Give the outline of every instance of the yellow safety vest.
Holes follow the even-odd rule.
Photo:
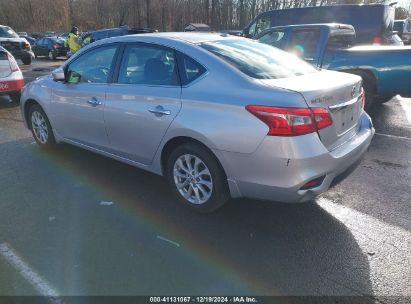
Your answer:
[[[81,47],[79,43],[78,44],[78,39],[76,35],[70,32],[65,42],[65,46],[67,46],[68,45],[72,53],[74,53],[80,50]]]

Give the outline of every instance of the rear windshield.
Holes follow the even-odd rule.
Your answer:
[[[0,37],[3,38],[19,38],[19,37],[10,27],[4,26],[0,26]]]
[[[51,39],[53,43],[60,44],[64,44],[64,39]]]
[[[287,53],[276,48],[256,41],[244,39],[230,39],[211,42],[206,42],[201,44],[202,47],[221,58],[242,72],[251,77],[258,79],[275,79],[303,75],[316,72],[317,70],[307,63],[299,59],[293,55]]]

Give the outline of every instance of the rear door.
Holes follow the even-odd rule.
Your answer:
[[[174,50],[158,45],[152,44],[135,43],[126,45],[118,73],[117,82],[109,85],[104,115],[111,148],[114,154],[119,156],[145,165],[150,164],[161,141],[171,123],[181,109],[181,88],[177,70],[177,62]]]

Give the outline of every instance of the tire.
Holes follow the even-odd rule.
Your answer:
[[[166,175],[169,185],[177,200],[190,209],[202,213],[210,213],[223,206],[230,198],[225,174],[221,166],[215,156],[206,148],[200,144],[192,143],[186,143],[174,149],[170,154],[167,160],[166,169]],[[198,173],[203,172],[201,175],[195,175],[195,167]],[[186,186],[178,188],[178,184]]]
[[[365,96],[365,104],[364,108],[366,111],[370,110],[373,105],[375,100],[375,96],[376,92],[375,85],[372,80],[371,81],[368,77],[360,75],[363,79],[363,85]]]
[[[9,96],[14,103],[20,103],[20,101],[21,93],[19,92],[12,92],[14,93],[10,93]]]
[[[56,57],[51,50],[50,52],[49,50],[48,55],[48,59],[51,60],[56,60]]]
[[[29,125],[33,136],[38,145],[43,148],[50,148],[56,144],[53,132],[49,121],[45,113],[42,108],[38,105],[33,105],[29,110]]]
[[[24,65],[30,65],[32,61],[32,58],[30,57],[26,57],[22,58],[22,61]]]

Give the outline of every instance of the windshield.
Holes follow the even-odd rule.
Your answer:
[[[310,65],[294,56],[271,46],[251,40],[243,39],[234,39],[201,43],[202,47],[216,55],[235,67],[242,72],[251,77],[258,79],[271,79],[284,78],[312,73],[318,71]]]
[[[0,26],[0,37],[3,38],[19,38],[19,36],[9,27],[4,26]]]

